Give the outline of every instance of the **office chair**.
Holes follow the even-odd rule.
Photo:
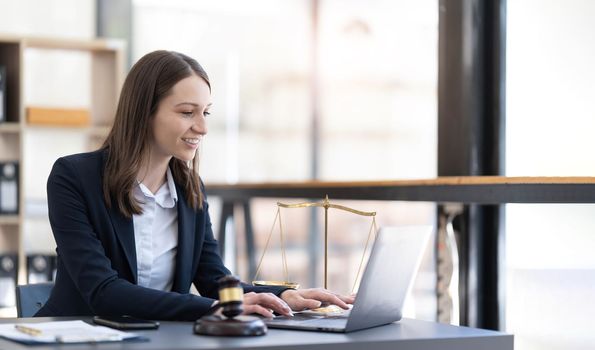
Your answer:
[[[17,314],[19,318],[24,317],[31,317],[45,304],[49,297],[54,284],[53,282],[46,282],[42,283],[25,285],[20,285],[16,287],[16,298]]]

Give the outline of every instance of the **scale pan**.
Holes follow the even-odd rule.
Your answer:
[[[280,281],[268,281],[261,280],[257,281],[252,281],[253,286],[278,286],[290,288],[294,289],[298,289],[299,287],[299,283],[294,282]]]

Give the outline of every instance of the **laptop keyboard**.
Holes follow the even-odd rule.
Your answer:
[[[292,317],[280,316],[270,320],[267,320],[267,324],[273,324],[280,323],[284,325],[295,326],[301,325],[305,326],[336,327],[346,323],[347,319],[345,315],[330,316],[308,315],[296,314]]]

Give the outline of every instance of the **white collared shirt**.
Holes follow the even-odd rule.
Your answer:
[[[172,173],[168,167],[166,176],[167,180],[154,195],[144,184],[140,183],[134,188],[134,197],[140,201],[143,213],[139,215],[133,215],[133,219],[137,264],[137,284],[144,287],[166,291],[170,291],[173,285],[178,239],[178,222],[176,204],[178,199]]]

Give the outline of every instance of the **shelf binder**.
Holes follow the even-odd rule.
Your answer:
[[[45,282],[54,281],[57,264],[57,258],[55,255],[39,254],[31,254],[27,256],[27,283],[32,284]]]
[[[0,307],[9,307],[15,305],[15,292],[17,276],[18,264],[17,254],[13,253],[9,253],[5,254],[0,254]]]
[[[0,162],[0,214],[18,214],[18,209],[18,162]]]
[[[7,110],[6,85],[6,68],[4,65],[0,65],[0,122],[3,122],[7,120]]]

